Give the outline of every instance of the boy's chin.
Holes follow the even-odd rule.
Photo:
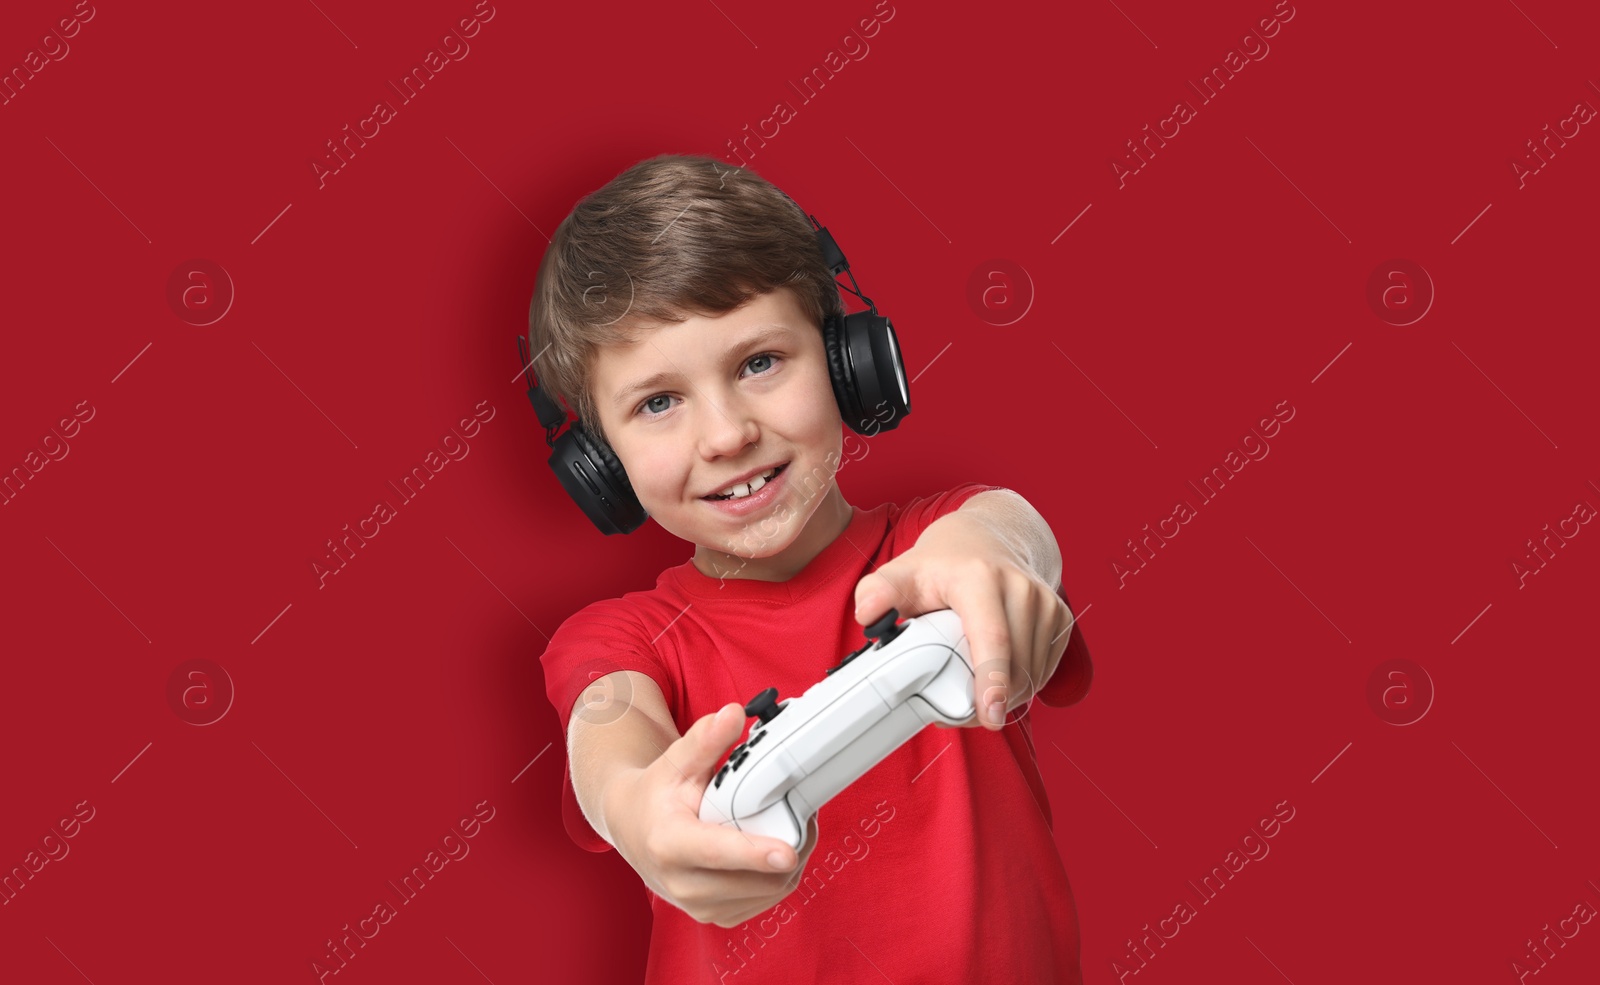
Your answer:
[[[649,511],[650,518],[672,535],[702,547],[745,557],[766,557],[778,553],[793,537],[793,514],[782,524],[771,511],[754,517],[735,517],[723,515],[706,503],[697,503],[671,514]]]
[[[756,517],[742,518],[725,517],[717,514],[713,507],[700,511],[711,515],[698,517],[687,538],[704,548],[750,560],[757,560],[777,555],[793,541],[795,532],[792,514],[787,521],[779,523],[771,512]]]

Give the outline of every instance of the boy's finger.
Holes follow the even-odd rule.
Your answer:
[[[1003,599],[997,589],[975,594],[967,604],[967,612],[962,613],[963,625],[967,633],[974,670],[974,702],[978,723],[991,730],[999,730],[1003,725],[1010,681],[1011,649],[1014,629],[1008,621]],[[1002,636],[1008,641],[1004,646],[999,642]]]
[[[703,868],[726,870],[748,870],[766,873],[791,871],[797,862],[795,850],[785,843],[773,838],[753,834],[720,824],[705,823],[689,829],[683,849],[685,862]]]

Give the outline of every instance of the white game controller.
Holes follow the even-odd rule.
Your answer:
[[[869,642],[826,672],[826,677],[798,697],[777,701],[777,688],[768,688],[745,705],[745,715],[760,718],[704,791],[699,811],[699,819],[782,840],[801,852],[809,824],[822,806],[929,724],[959,725],[974,718],[974,674],[968,645],[958,614],[949,609],[930,612],[897,625],[898,612],[893,609],[863,631]]]

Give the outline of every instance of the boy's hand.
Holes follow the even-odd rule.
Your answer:
[[[741,705],[731,703],[712,715],[703,716],[648,767],[620,772],[607,785],[601,797],[606,826],[616,848],[652,891],[698,920],[730,929],[774,906],[796,889],[817,839],[816,820],[812,818],[803,856],[784,842],[698,819],[702,796],[721,757],[740,735],[744,722]]]
[[[993,533],[993,529],[956,511],[929,524],[912,547],[862,578],[856,589],[856,620],[865,627],[894,607],[902,619],[942,609],[953,609],[962,621],[975,671],[975,718],[962,725],[979,722],[992,729],[1002,728],[1007,711],[1027,704],[1052,676],[1068,643],[1073,614],[1059,594],[1033,571],[1023,556]]]

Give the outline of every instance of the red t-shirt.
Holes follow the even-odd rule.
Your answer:
[[[654,916],[645,983],[875,981],[882,975],[899,985],[936,981],[974,983],[1081,983],[1079,926],[1067,874],[1053,839],[1050,806],[1037,766],[1027,715],[994,732],[981,728],[925,728],[819,810],[818,841],[797,891],[762,914],[731,930],[698,921],[647,889]],[[786,583],[712,578],[688,562],[662,572],[654,589],[592,603],[561,624],[542,656],[547,688],[565,734],[575,703],[589,682],[607,673],[631,669],[651,676],[664,694],[679,734],[729,702],[745,703],[770,685],[784,698],[799,696],[866,639],[854,617],[854,590],[864,576],[911,547],[930,522],[956,509],[971,495],[998,487],[969,483],[935,496],[853,512],[846,530]],[[1061,708],[1083,698],[1093,673],[1080,630],[1074,629],[1056,672],[1036,697]],[[563,821],[575,842],[591,852],[611,850],[582,816],[567,770],[563,770]]]

